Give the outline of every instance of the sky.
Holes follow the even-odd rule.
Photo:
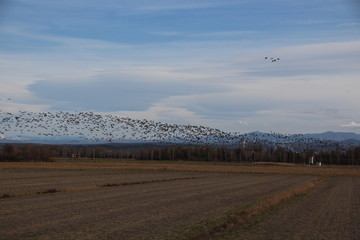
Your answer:
[[[305,0],[301,1],[285,0],[118,0],[64,0],[60,1],[38,0],[0,0],[0,110],[9,112],[26,111],[38,112],[51,111],[89,111],[139,119],[146,119],[170,123],[200,125],[217,128],[222,130],[245,133],[253,131],[288,133],[314,133],[328,131],[351,132],[360,133],[360,2],[356,0]]]

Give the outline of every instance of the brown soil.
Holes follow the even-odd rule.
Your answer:
[[[308,194],[285,206],[280,210],[252,228],[251,230],[241,235],[238,239],[257,240],[276,240],[291,239],[298,240],[302,239],[313,240],[337,239],[342,240],[353,240],[360,239],[360,178],[352,177],[334,177],[328,179]]]
[[[299,185],[317,178],[313,176],[290,175],[203,173],[199,172],[145,171],[130,171],[111,169],[64,170],[58,169],[33,169],[1,169],[0,174],[0,193],[18,193],[18,196],[0,198],[0,239],[24,240],[31,239],[82,239],[86,240],[95,239],[180,239],[196,226],[201,226],[208,221],[219,217],[235,208],[261,198],[275,192]],[[72,189],[71,191],[55,191],[63,188]],[[45,194],[36,194],[37,191],[47,192]],[[98,187],[107,183],[110,187]],[[124,182],[137,184],[120,185]],[[25,191],[30,194],[22,195]]]

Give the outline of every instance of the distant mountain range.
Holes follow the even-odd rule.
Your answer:
[[[358,134],[350,132],[336,132],[329,131],[322,133],[304,134],[302,135],[305,137],[316,138],[322,140],[338,141],[339,142],[348,140],[352,140],[359,141],[360,143],[360,134]]]
[[[306,149],[327,150],[335,148],[343,148],[356,145],[360,145],[360,134],[345,132],[330,132],[307,134],[286,134],[254,132],[244,134],[225,132],[217,129],[201,126],[162,123],[148,120],[137,120],[129,118],[122,118],[117,116],[96,114],[91,112],[55,112],[37,113],[29,112],[7,113],[0,111],[0,143],[28,143],[51,144],[100,144],[119,143],[152,144],[156,143],[187,144],[209,144],[224,145],[234,147],[244,147],[256,144],[260,144],[268,148],[273,148],[282,147],[297,150]]]
[[[309,134],[302,134],[286,135],[274,133],[251,132],[246,134],[230,135],[225,144],[234,147],[244,146],[242,144],[252,144],[257,143],[275,148],[280,146],[297,150],[300,150],[304,148],[314,148],[315,150],[324,149],[330,149],[334,146],[343,148],[360,145],[360,134],[339,132],[329,132]],[[155,144],[216,144],[220,143],[213,140],[218,138],[208,140],[204,139],[197,141],[190,141],[187,139],[176,138],[164,140],[148,140],[126,139],[114,139],[114,141],[89,139],[83,136],[25,136],[21,137],[15,137],[7,139],[6,138],[0,139],[0,143],[8,143],[21,144],[28,143],[45,144],[68,145],[97,145],[106,144],[120,147],[133,146],[151,146]]]

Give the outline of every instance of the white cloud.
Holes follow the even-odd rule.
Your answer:
[[[49,110],[50,106],[45,104],[25,104],[10,102],[0,102],[0,107],[1,111],[5,112],[9,112],[14,113],[21,111],[36,112],[45,112]]]
[[[160,32],[150,32],[155,35],[166,36],[172,36],[172,37],[176,36],[180,37],[199,38],[209,38],[213,39],[220,38],[229,38],[231,39],[235,37],[248,36],[261,33],[258,31],[252,31],[248,30],[248,31],[243,30],[245,31],[233,30],[235,31],[221,31],[201,32],[176,32],[172,31]]]
[[[350,22],[348,23],[344,23],[336,25],[338,27],[359,27],[360,26],[360,22]]]
[[[240,121],[242,120],[236,122],[239,124],[242,125],[249,125],[249,122],[245,121]]]
[[[188,109],[181,107],[177,107],[167,106],[160,104],[155,104],[151,106],[147,109],[143,111],[129,111],[107,112],[110,114],[120,116],[125,116],[130,117],[136,119],[146,119],[150,120],[163,122],[183,124],[202,125],[207,125],[205,120],[203,116],[199,115],[194,112],[188,110]]]
[[[80,0],[76,1],[72,0],[63,0],[60,2],[56,1],[38,0],[32,0],[31,3],[32,7],[42,8],[47,11],[58,13],[58,9],[79,9],[84,13],[86,9],[93,13],[109,13],[113,12],[120,16],[137,15],[152,14],[160,12],[176,10],[192,10],[214,8],[222,6],[230,6],[234,4],[238,4],[238,2],[233,0],[227,0],[226,2],[213,0],[202,1],[184,0],[159,0],[155,1],[141,0],[122,0],[120,4],[117,0],[109,0],[105,2],[101,2],[94,0]],[[29,4],[29,1],[25,0],[16,0],[25,4]]]
[[[360,127],[360,123],[358,123],[353,121],[347,124],[342,124],[341,127],[350,128],[356,127],[354,128]]]
[[[318,20],[308,19],[310,20],[299,21],[296,23],[301,24],[307,24],[305,25],[311,24],[309,25],[315,24],[319,24],[330,23],[327,21],[322,20]]]
[[[116,42],[88,38],[74,37],[68,37],[52,35],[40,33],[30,32],[25,28],[17,26],[6,26],[1,29],[2,33],[8,34],[20,38],[24,38],[30,40],[38,40],[43,41],[50,42],[54,44],[61,44],[59,45],[54,45],[50,47],[53,49],[67,47],[75,49],[92,49],[92,51],[98,49],[103,50],[107,49],[116,50],[121,50],[127,48],[129,48],[133,45]],[[39,48],[43,48],[47,46],[39,45]],[[35,46],[31,46],[32,48],[36,47],[36,43]],[[26,46],[27,44],[23,45]]]

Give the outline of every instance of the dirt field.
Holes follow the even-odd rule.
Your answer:
[[[254,227],[249,231],[241,235],[238,239],[257,240],[276,240],[291,239],[298,240],[302,239],[313,240],[325,240],[329,239],[352,240],[360,239],[360,178],[348,177],[334,177],[325,181],[307,195],[286,206],[279,211],[269,217],[264,221]]]
[[[183,239],[228,214],[265,198],[318,179],[316,175],[293,174],[294,167],[285,168],[271,167],[253,167],[256,173],[265,168],[265,173],[259,174],[242,173],[241,166],[225,166],[186,164],[177,165],[173,164],[156,165],[156,163],[147,164],[113,164],[112,163],[0,163],[0,239],[40,239],[85,239]],[[359,197],[360,177],[329,177],[305,196],[286,206],[263,221],[235,239],[355,239],[359,234]],[[282,174],[268,174],[272,171]],[[330,171],[339,173],[339,169]],[[291,174],[286,175],[286,168]]]

